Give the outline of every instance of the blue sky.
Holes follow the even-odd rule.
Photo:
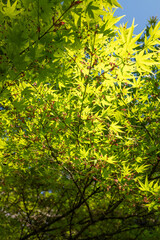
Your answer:
[[[116,17],[117,16],[127,15],[119,22],[122,23],[126,23],[128,20],[128,25],[126,26],[130,27],[134,17],[135,19],[135,25],[137,24],[139,25],[135,28],[134,33],[137,34],[141,32],[146,26],[147,22],[148,19],[153,16],[157,16],[157,17],[160,22],[160,0],[118,0],[118,1],[121,5],[124,8],[122,9],[117,9],[115,13]]]

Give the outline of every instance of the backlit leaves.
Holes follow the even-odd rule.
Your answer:
[[[154,45],[159,43],[159,22],[155,28],[150,30],[150,36],[144,38],[144,44],[137,43],[143,33],[134,36],[134,20],[130,27],[124,26],[116,26],[121,17],[115,17],[116,11],[111,8],[120,6],[116,0],[80,1],[65,0],[39,1],[21,0],[23,1],[8,1],[0,7],[1,14],[4,24],[1,30],[0,60],[1,64],[0,69],[1,76],[0,91],[1,102],[0,107],[0,155],[1,187],[0,192],[1,198],[0,209],[2,217],[0,221],[0,226],[4,233],[1,239],[41,239],[75,239],[79,238],[88,239],[94,239],[101,238],[104,231],[104,237],[114,237],[115,229],[122,234],[121,238],[131,238],[125,232],[133,226],[139,227],[137,219],[142,218],[141,212],[148,214],[147,206],[151,210],[157,211],[159,207],[159,137],[159,73],[155,71],[160,62],[159,51]],[[102,220],[104,224],[103,230],[101,226]],[[154,213],[150,221],[155,218]]]
[[[23,12],[23,9],[21,9],[17,10],[17,1],[15,1],[12,5],[10,1],[11,0],[7,0],[7,4],[3,4],[1,0],[2,7],[3,5],[2,10],[2,12],[3,14],[11,19],[14,18],[19,14]]]

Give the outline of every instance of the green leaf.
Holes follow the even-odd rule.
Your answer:
[[[7,5],[4,6],[2,12],[5,16],[7,16],[11,18],[14,18],[19,14],[23,12],[23,9],[18,10],[16,9],[17,5],[17,0],[11,5],[10,0],[7,0]]]
[[[124,132],[120,129],[124,128],[120,126],[119,127],[118,122],[115,122],[111,123],[111,124],[109,128],[111,132],[112,130],[113,132],[119,134],[117,133],[121,133]]]
[[[6,144],[6,142],[2,139],[0,139],[0,148],[1,150],[5,148]]]
[[[88,6],[86,8],[86,12],[89,17],[90,18],[94,18],[95,17],[94,14],[95,14],[94,11],[98,11],[96,10],[100,9],[96,6],[92,4],[95,2],[92,1],[90,2],[89,2]]]
[[[106,159],[107,163],[111,164],[115,164],[116,163],[115,158],[115,156],[109,156],[111,157],[107,157],[107,161]]]

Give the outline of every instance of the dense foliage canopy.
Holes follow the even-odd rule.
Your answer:
[[[160,62],[160,22],[150,28],[140,43],[143,32],[138,35],[134,35],[134,21],[131,27],[126,25],[117,27],[120,17],[116,17],[116,7],[121,7],[116,0],[85,0],[81,1],[65,0],[26,0],[6,1],[0,0],[0,7],[0,145],[0,182],[0,235],[2,240],[15,239],[40,239],[44,240],[57,239],[81,239],[85,240],[110,239],[157,239],[160,233],[160,187],[158,179],[160,178],[160,152],[159,148],[160,128],[159,68]]]

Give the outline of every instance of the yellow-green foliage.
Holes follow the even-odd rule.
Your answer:
[[[0,158],[0,172],[1,176],[0,199],[0,233],[1,239],[104,239],[135,239],[137,232],[141,233],[146,231],[146,225],[140,224],[140,220],[146,219],[149,229],[160,224],[157,216],[160,205],[160,186],[158,180],[160,176],[160,163],[159,140],[160,136],[159,97],[160,33],[160,21],[154,28],[150,29],[149,36],[144,38],[144,44],[137,43],[144,31],[138,35],[134,35],[134,20],[131,27],[126,25],[117,27],[120,18],[115,16],[117,7],[121,7],[116,0],[85,0],[81,1],[61,0],[30,0],[4,1],[0,0],[0,7],[0,111]],[[158,233],[155,227],[154,237]]]

